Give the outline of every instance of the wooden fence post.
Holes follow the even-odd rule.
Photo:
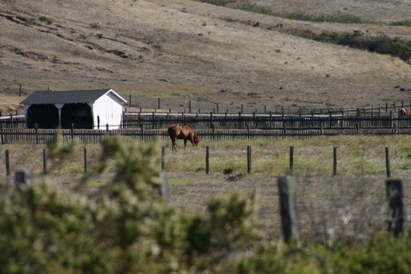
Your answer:
[[[35,136],[36,144],[39,144],[38,127],[38,123],[35,123]]]
[[[290,174],[293,174],[294,158],[294,150],[293,146],[290,146],[289,155],[290,153]]]
[[[283,122],[283,135],[285,136],[287,133],[286,125],[286,121],[282,120]]]
[[[165,172],[161,172],[160,176],[161,178],[161,187],[160,191],[161,195],[165,202],[168,202],[169,194],[168,186],[168,182],[166,177]]]
[[[71,123],[70,133],[72,141],[74,141],[74,123]]]
[[[206,146],[206,174],[209,174],[209,146]]]
[[[301,241],[301,237],[299,229],[298,221],[298,217],[296,203],[296,182],[295,177],[290,176],[278,177],[278,190],[279,194],[280,210],[282,230],[283,238],[285,242],[289,242],[293,239],[297,241],[297,242]]]
[[[212,134],[212,138],[214,141],[215,137],[215,128],[213,123],[211,124]]]
[[[250,173],[251,173],[251,147],[249,144],[247,147],[247,172]]]
[[[7,150],[9,149],[5,150],[5,156],[6,172],[6,176],[9,176],[10,174],[10,167],[9,154],[9,150]]]
[[[15,188],[19,190],[20,190],[22,185],[28,185],[30,182],[31,175],[32,175],[30,171],[20,170],[21,171],[16,171],[15,176]]]
[[[329,128],[332,128],[332,114],[330,110],[329,115]]]
[[[161,152],[162,157],[161,158],[161,168],[162,172],[165,172],[165,147],[162,147]]]
[[[87,173],[87,149],[85,146],[83,150],[84,154],[84,173]]]
[[[6,143],[4,142],[3,131],[3,125],[1,122],[0,127],[0,135],[1,141],[0,139],[1,143],[2,144]]]
[[[45,147],[43,150],[43,174],[47,174],[47,151]]]
[[[385,147],[385,151],[386,165],[386,173],[388,178],[390,178],[391,177],[390,166],[389,152],[389,148],[387,147]]]
[[[397,179],[388,179],[386,182],[386,195],[389,207],[388,212],[388,230],[393,232],[392,233],[396,236],[404,232],[404,227],[403,204],[403,194],[402,181]]]
[[[143,140],[144,138],[144,128],[142,124],[140,124],[141,139]]]
[[[337,147],[334,147],[333,150],[333,176],[336,176],[337,174]]]
[[[271,109],[269,114],[270,116],[270,130],[272,127],[272,110]]]

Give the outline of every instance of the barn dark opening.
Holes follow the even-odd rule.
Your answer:
[[[89,129],[93,129],[93,120],[91,108],[87,103],[78,103],[76,104],[65,104],[62,109],[61,114],[61,124],[62,128],[71,128],[71,125],[74,124],[74,128]]]
[[[28,128],[35,128],[37,122],[39,128],[57,128],[59,124],[59,120],[58,109],[55,105],[50,104],[47,104],[43,105],[32,105],[28,108],[27,119],[27,124]]]

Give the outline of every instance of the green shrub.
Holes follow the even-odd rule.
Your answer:
[[[253,199],[244,199],[235,194],[228,199],[214,198],[208,205],[208,214],[184,214],[178,210],[165,204],[160,194],[160,162],[157,144],[126,144],[116,138],[108,138],[103,141],[101,159],[92,172],[84,177],[73,192],[68,192],[52,182],[43,182],[21,187],[19,191],[2,184],[0,191],[3,195],[0,201],[0,226],[2,230],[0,237],[0,273],[172,273],[212,271],[227,260],[229,256],[238,251],[244,251],[255,236],[253,229],[255,208]],[[103,192],[88,199],[87,192],[79,191],[90,179],[99,174],[105,174],[110,168],[116,171]],[[56,162],[70,158],[71,145],[61,145],[60,140],[51,143],[48,149],[50,158]]]
[[[396,38],[391,38],[384,34],[380,34],[377,36],[371,36],[359,31],[354,31],[351,33],[345,32],[341,33],[324,31],[319,34],[316,34],[309,30],[300,32],[294,34],[302,37],[322,42],[331,43],[360,49],[381,54],[387,54],[398,57],[407,62],[411,57],[411,41],[406,41],[398,37]]]
[[[39,17],[39,21],[45,23],[49,25],[53,23],[52,20],[44,16],[40,16],[42,17]]]
[[[404,20],[400,21],[396,21],[389,24],[391,25],[394,26],[406,26],[411,27],[411,20]]]
[[[221,6],[225,6],[229,4],[230,4],[231,1],[229,0],[199,0],[199,2],[201,2],[214,5]]]
[[[376,235],[361,245],[356,247],[351,244],[346,244],[334,251],[332,250],[326,250],[327,253],[332,252],[333,256],[330,262],[334,269],[338,269],[338,273],[411,273],[411,253],[408,248],[411,243],[410,238],[394,238],[387,235]]]
[[[160,194],[160,156],[158,143],[144,143],[128,142],[113,137],[103,140],[100,159],[91,173],[84,176],[73,188],[62,188],[54,182],[43,181],[15,189],[4,183],[0,184],[0,273],[296,273],[411,273],[411,238],[403,236],[395,237],[386,234],[372,235],[366,240],[353,238],[336,240],[332,247],[316,243],[306,246],[295,243],[286,244],[276,241],[265,241],[256,229],[258,222],[256,217],[258,193],[253,193],[246,199],[236,192],[227,198],[215,196],[204,206],[205,212],[185,212],[166,204]],[[47,146],[52,162],[69,161],[73,151],[73,144],[62,145],[62,139],[56,139]],[[84,190],[89,182],[94,182],[99,174],[107,181],[101,191],[91,196]],[[108,175],[108,170],[115,170],[114,174]]]
[[[324,22],[347,23],[365,23],[362,19],[354,15],[342,12],[335,12],[331,14],[323,14],[317,15],[313,14],[309,14],[303,11],[299,11],[297,12],[290,13],[280,16],[288,19],[304,21],[319,22]]]
[[[99,23],[91,23],[90,26],[90,28],[98,30],[102,28],[101,27]]]

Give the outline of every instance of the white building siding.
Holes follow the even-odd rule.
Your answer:
[[[116,96],[110,91],[95,101],[93,105],[93,110],[94,128],[97,129],[98,123],[98,118],[100,122],[100,129],[105,129],[107,123],[110,129],[120,129],[122,124],[123,114],[123,102]]]

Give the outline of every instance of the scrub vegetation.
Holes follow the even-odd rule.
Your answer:
[[[99,150],[99,155],[91,172],[72,183],[70,188],[61,187],[58,183],[45,179],[40,182],[21,186],[17,189],[5,183],[1,183],[0,216],[0,268],[2,273],[46,273],[53,272],[76,273],[281,273],[386,273],[407,273],[411,268],[411,258],[407,250],[411,242],[407,236],[393,237],[382,232],[369,233],[363,238],[336,237],[328,243],[315,242],[283,244],[279,239],[268,240],[260,229],[258,216],[260,195],[257,189],[246,195],[234,191],[223,195],[216,195],[209,199],[201,211],[185,210],[165,202],[161,195],[160,163],[159,142],[148,143],[130,142],[111,137],[104,140]],[[255,146],[260,148],[279,145],[297,144],[317,155],[319,147],[336,145],[356,147],[360,154],[351,156],[364,157],[366,147],[368,156],[378,157],[378,148],[393,143],[398,158],[407,157],[408,146],[406,137],[381,138],[356,136],[352,137],[343,136],[335,139],[282,140],[276,141],[258,140]],[[62,143],[57,140],[47,148],[54,163],[75,162],[75,145]],[[85,190],[87,185],[94,182],[94,176],[109,174],[102,189],[93,193]],[[245,141],[222,142],[227,151],[242,148]],[[194,148],[174,155],[189,157]],[[220,147],[219,142],[208,142],[210,146]]]

